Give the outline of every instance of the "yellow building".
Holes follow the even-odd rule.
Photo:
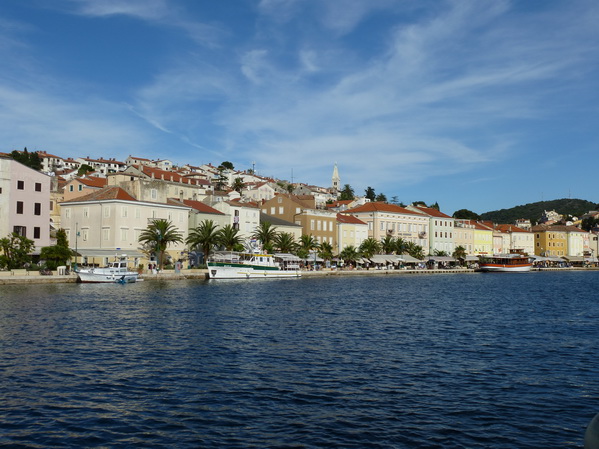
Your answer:
[[[554,256],[559,257],[567,255],[568,248],[567,247],[568,237],[565,229],[559,229],[564,227],[555,227],[544,225],[538,225],[531,228],[534,234],[535,246],[535,255],[546,257]]]

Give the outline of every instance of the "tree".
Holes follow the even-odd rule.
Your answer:
[[[428,207],[426,203],[423,201],[415,201],[411,204],[414,206],[419,206]]]
[[[434,202],[436,203],[430,205],[429,207],[435,209],[439,211],[440,210],[440,206],[439,206],[438,202]]]
[[[80,177],[85,175],[88,173],[94,172],[94,168],[87,164],[82,164],[79,168],[77,172],[77,176]]]
[[[376,196],[376,201],[379,202],[387,202],[387,198],[385,194],[381,193]]]
[[[191,230],[187,239],[186,242],[192,249],[201,248],[204,256],[204,263],[206,262],[214,246],[219,243],[219,231],[217,231],[217,225],[211,220],[203,220],[197,227]]]
[[[217,232],[218,236],[218,244],[222,245],[227,251],[233,251],[237,247],[239,247],[242,243],[242,239],[239,235],[239,230],[233,227],[230,223],[225,226]]]
[[[395,241],[395,251],[397,255],[401,255],[405,253],[407,248],[407,241],[402,238],[398,237]]]
[[[303,234],[300,239],[299,246],[297,253],[298,257],[304,259],[308,258],[310,252],[319,248],[319,245],[317,241],[311,234],[309,235]]]
[[[31,263],[31,257],[29,254],[34,250],[34,241],[30,240],[24,237],[13,231],[10,235],[0,240],[0,249],[2,253],[0,256],[0,268],[15,269],[21,268],[27,263]]]
[[[15,150],[11,152],[11,157],[16,161],[26,166],[39,171],[42,169],[42,165],[41,161],[37,152],[29,153],[26,146],[22,152],[20,152]]]
[[[599,218],[589,217],[582,219],[581,225],[581,229],[585,231],[590,231],[598,226],[599,226]]]
[[[267,252],[272,252],[274,240],[277,234],[276,228],[269,221],[261,222],[252,235],[252,238],[259,240],[262,244],[262,248]]]
[[[223,191],[225,188],[228,182],[228,178],[226,174],[225,173],[226,168],[221,164],[218,168],[217,166],[218,173],[215,186],[215,189],[219,191]]]
[[[244,184],[242,177],[238,177],[233,180],[232,188],[234,190],[240,193],[242,193],[241,192],[245,186],[245,182]]]
[[[318,251],[318,256],[324,260],[329,261],[333,259],[333,247],[330,242],[324,241],[320,244]]]
[[[355,199],[354,191],[350,184],[345,184],[339,195],[338,200],[342,201],[353,200]]]
[[[467,209],[461,209],[453,213],[452,217],[457,219],[476,220],[480,220],[481,217],[477,214]]]
[[[66,265],[72,254],[68,244],[68,241],[65,230],[59,229],[56,234],[57,240],[56,245],[41,248],[40,259],[46,261],[46,267],[51,270],[53,270],[62,265]]]
[[[373,238],[369,237],[362,242],[359,249],[362,254],[365,258],[372,258],[376,254],[378,254],[381,250],[381,246],[380,242]]]
[[[360,257],[360,255],[357,249],[352,245],[350,245],[346,247],[340,252],[339,257],[343,260],[345,264],[351,264],[356,262]]]
[[[406,245],[406,252],[411,256],[415,258],[420,260],[424,259],[424,252],[422,246],[418,245],[413,242],[408,242]]]
[[[158,259],[159,268],[162,269],[164,262],[164,254],[168,246],[172,243],[176,243],[183,242],[183,238],[181,234],[171,222],[165,219],[154,219],[140,235],[138,241],[147,245],[155,252]]]
[[[447,251],[435,249],[433,252],[433,255],[436,256],[445,257],[449,256],[449,253]]]
[[[229,161],[224,161],[219,165],[221,166],[225,169],[232,170],[234,170],[234,165]]]
[[[365,197],[371,201],[375,201],[376,197],[375,190],[371,187],[369,185],[365,191]]]
[[[463,265],[467,255],[465,248],[462,246],[457,246],[454,250],[452,254],[452,257],[460,261],[460,265]]]
[[[381,247],[384,254],[392,254],[396,249],[396,245],[395,240],[391,235],[387,235],[382,239],[381,240]]]
[[[293,234],[286,232],[281,232],[276,235],[273,242],[275,247],[282,253],[293,253],[298,249],[298,245]]]

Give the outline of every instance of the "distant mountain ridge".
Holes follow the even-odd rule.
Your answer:
[[[556,199],[558,200],[542,201],[513,207],[513,208],[487,212],[481,214],[481,219],[503,224],[512,224],[518,219],[524,218],[529,219],[534,223],[538,221],[545,210],[549,211],[554,210],[559,214],[579,217],[591,210],[597,210],[598,206],[596,203],[580,199]]]

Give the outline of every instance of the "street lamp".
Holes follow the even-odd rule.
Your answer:
[[[78,238],[79,234],[78,227],[78,222],[76,223],[75,244],[75,264],[74,270],[77,271],[77,266],[78,248]]]

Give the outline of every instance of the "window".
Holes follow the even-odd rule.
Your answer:
[[[128,229],[126,228],[121,228],[121,241],[126,241],[128,236]]]
[[[127,218],[128,216],[128,211],[127,206],[122,206],[121,211],[121,217],[123,218]]]
[[[41,203],[34,203],[34,215],[41,215]]]
[[[89,237],[89,229],[85,228],[84,227],[81,231],[81,236],[83,241],[87,241]]]
[[[279,214],[282,214],[280,215],[284,214],[284,209],[283,207],[279,207]]]
[[[151,199],[157,199],[157,190],[155,189],[151,189]]]
[[[273,216],[275,215],[275,212],[276,208],[275,207],[271,207],[270,215],[274,215]]]
[[[69,191],[72,192],[74,191],[74,186],[72,185],[69,186]]]
[[[109,228],[105,228],[101,231],[103,231],[103,239],[104,241],[108,241],[110,237],[110,230]]]
[[[105,218],[111,217],[110,216],[110,207],[105,207],[104,210],[104,214],[103,214]]]
[[[40,192],[42,191],[42,184],[40,183],[35,183],[35,191]]]
[[[14,232],[21,236],[26,237],[26,227],[24,226],[14,226],[13,231]]]
[[[20,180],[18,180],[17,183],[17,189],[20,190],[24,190],[24,181]]]
[[[88,207],[84,207],[83,210],[83,216],[84,218],[88,218],[89,216],[89,209]]]
[[[64,208],[65,218],[69,219],[70,217],[71,219],[71,209],[69,208],[65,209]]]
[[[52,211],[54,210],[54,202],[52,201],[50,201],[49,206],[49,210]]]
[[[82,191],[83,186],[84,185],[80,184],[78,186],[78,191]]]
[[[39,239],[41,235],[41,228],[39,227],[34,227],[34,239]]]
[[[140,218],[141,216],[140,208],[135,208],[135,218]]]
[[[16,204],[16,213],[19,214],[23,214],[23,207],[24,203],[21,201],[17,201]]]
[[[315,228],[315,220],[310,220],[310,230],[314,230]]]

